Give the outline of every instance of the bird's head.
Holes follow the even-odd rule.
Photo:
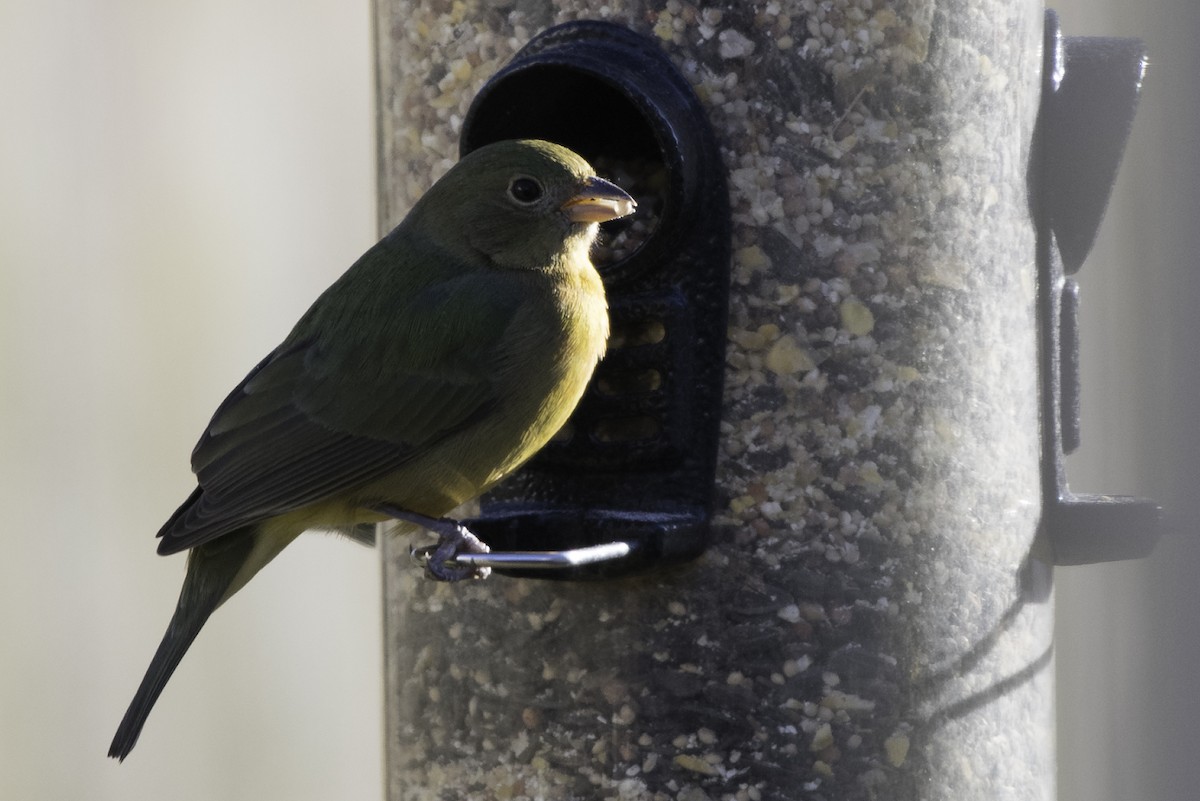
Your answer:
[[[629,215],[637,207],[633,199],[617,186],[598,177],[584,158],[561,146],[540,140],[507,140],[484,146],[466,155],[430,189],[413,210],[422,230],[434,232],[438,245],[452,250],[467,249],[466,258],[483,258],[492,265],[506,269],[542,269],[581,252],[585,254],[596,236],[598,223]]]

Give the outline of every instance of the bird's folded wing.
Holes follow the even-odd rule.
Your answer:
[[[499,336],[511,320],[515,309],[503,293],[492,293],[473,308],[458,307],[458,311],[485,315],[481,325],[442,324],[447,315],[436,315],[434,322],[411,319],[409,323],[437,329],[420,337],[420,346],[406,345],[402,330],[383,370],[377,366],[377,354],[362,354],[362,345],[322,349],[313,342],[287,343],[260,363],[222,403],[193,452],[192,464],[200,485],[160,530],[160,554],[185,550],[246,525],[296,509],[368,483],[405,465],[440,441],[481,419],[500,404],[488,366]]]

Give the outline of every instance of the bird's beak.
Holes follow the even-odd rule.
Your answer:
[[[583,190],[565,202],[562,208],[572,222],[597,223],[627,216],[635,210],[637,205],[631,196],[614,184],[597,177],[589,177],[585,183]]]

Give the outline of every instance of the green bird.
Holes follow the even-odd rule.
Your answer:
[[[568,420],[606,347],[609,322],[603,284],[588,255],[601,222],[629,215],[637,206],[626,192],[597,176],[585,160],[566,148],[541,140],[497,142],[467,154],[419,200],[405,218],[321,295],[285,338],[221,403],[191,455],[199,486],[158,531],[160,555],[189,550],[186,576],[173,617],[107,753],[122,760],[130,753],[162,689],[209,616],[300,534],[309,529],[343,530],[392,518],[422,525],[440,535],[438,548],[426,567],[437,579],[456,580],[479,572],[449,565],[454,553],[487,551],[467,530],[442,515],[487,490],[531,457]]]

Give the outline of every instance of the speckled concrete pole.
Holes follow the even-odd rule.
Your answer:
[[[1040,799],[1053,797],[1050,572],[1030,557],[1039,513],[1034,244],[1025,195],[1025,172],[1038,97],[1042,8],[1031,0],[785,0],[704,7],[685,2],[378,0],[381,225],[387,229],[455,159],[462,117],[476,91],[523,43],[549,25],[583,17],[616,20],[660,42],[709,107],[730,175],[735,255],[715,544],[699,561],[647,578],[600,583],[541,582],[500,577],[457,586],[426,582],[408,560],[406,542],[385,543],[388,795],[391,801],[479,799],[895,799]]]

